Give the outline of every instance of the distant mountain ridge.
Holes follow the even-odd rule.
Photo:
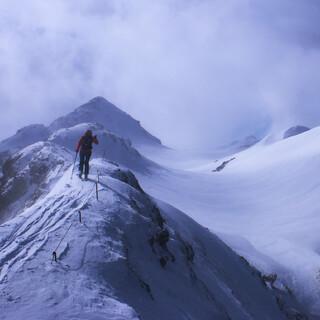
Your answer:
[[[50,130],[42,124],[33,124],[22,128],[17,131],[16,134],[0,142],[0,152],[4,152],[10,150],[14,150],[15,151],[25,147],[26,146],[40,141],[44,141],[48,138],[50,134]]]
[[[47,127],[42,124],[35,124],[29,125],[20,129],[12,136],[4,140],[0,141],[0,156],[9,153],[11,154],[33,143],[47,141],[50,135],[60,129],[64,129],[85,123],[93,123],[100,124],[104,129],[121,138],[131,141],[134,147],[145,145],[158,146],[162,146],[161,141],[152,135],[140,125],[140,122],[136,120],[126,113],[102,97],[97,97],[93,99],[77,108],[72,112],[55,120]]]

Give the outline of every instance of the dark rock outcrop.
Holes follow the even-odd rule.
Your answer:
[[[236,159],[235,157],[234,157],[230,159],[222,162],[223,163],[216,168],[217,169],[212,170],[212,172],[219,172],[223,170],[230,162]]]
[[[145,193],[144,192],[135,176],[131,171],[122,169],[117,169],[110,174],[111,177],[121,181],[131,186],[137,190],[143,193]]]
[[[310,130],[310,128],[303,126],[298,125],[290,128],[284,133],[283,138],[284,139],[291,138],[289,137],[295,136],[301,134]]]

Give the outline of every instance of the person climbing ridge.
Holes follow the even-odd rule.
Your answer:
[[[85,180],[88,180],[89,168],[89,164],[90,158],[92,154],[92,144],[99,144],[99,142],[96,135],[94,137],[91,130],[87,130],[83,136],[80,139],[77,146],[76,150],[77,154],[80,151],[79,175],[79,178],[82,179],[83,172],[83,168],[84,170]]]

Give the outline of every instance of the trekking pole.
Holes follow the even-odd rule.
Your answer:
[[[96,189],[96,199],[99,200],[98,189],[98,185],[100,182],[100,174],[98,169],[97,174]]]
[[[78,150],[76,153],[74,162],[72,170],[71,179],[72,180],[73,175],[74,171],[77,158],[78,154]]]

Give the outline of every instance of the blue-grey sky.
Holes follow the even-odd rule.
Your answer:
[[[320,96],[320,2],[316,0],[136,0],[56,0],[52,1],[34,0],[0,0],[0,139],[12,134],[20,127],[32,123],[47,123],[97,95],[104,96],[142,122],[143,126],[171,146],[207,148],[260,130],[268,125],[285,127],[297,123],[313,126],[320,124],[320,109],[318,104]]]

